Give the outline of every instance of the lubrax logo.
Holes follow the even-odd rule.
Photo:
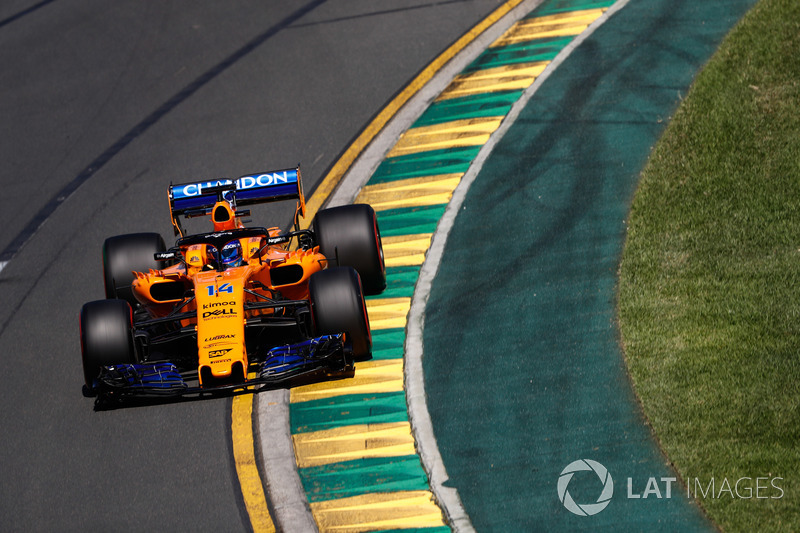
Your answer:
[[[232,334],[220,334],[222,335],[217,335],[213,337],[206,338],[203,342],[208,342],[226,339],[232,339],[236,336]]]
[[[601,464],[590,459],[581,459],[571,463],[564,468],[559,476],[556,489],[559,499],[566,509],[572,513],[581,516],[592,516],[604,510],[610,504],[614,491],[614,485],[610,472]],[[713,477],[707,479],[691,478],[686,479],[686,498],[721,499],[782,499],[785,493],[783,486],[783,477],[771,476],[742,476],[737,478]],[[627,500],[668,499],[681,494],[683,490],[673,490],[677,477],[656,477],[650,476],[646,480],[627,477]],[[574,498],[569,489],[570,485],[578,496]]]
[[[231,305],[235,305],[234,301],[227,302],[229,301],[224,301],[226,302],[216,302],[208,304],[203,304],[203,309],[207,309],[224,306]]]
[[[235,309],[219,309],[211,311],[207,311],[203,313],[203,319],[210,317],[234,316],[236,315]]]

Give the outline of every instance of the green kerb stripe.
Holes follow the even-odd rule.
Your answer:
[[[379,492],[410,491],[429,491],[428,480],[417,455],[401,456],[400,457],[374,458],[297,469],[310,502],[323,501]]]
[[[470,146],[439,150],[435,150],[385,159],[379,166],[368,183],[370,185],[417,177],[455,173],[463,173],[467,170],[482,146]]]
[[[349,395],[310,401],[299,403],[292,411],[291,420],[293,425],[292,430],[294,434],[318,431],[352,425],[400,422],[408,422],[406,399],[403,391],[388,393],[379,393],[368,395]]]
[[[513,90],[482,94],[450,99],[434,102],[413,125],[412,128],[434,125],[453,121],[474,118],[503,116],[507,114],[513,105],[522,94],[522,90]]]
[[[404,297],[412,297],[417,279],[419,275],[420,266],[403,266],[399,267],[386,267],[387,288],[379,295],[366,297],[367,300],[375,300]]]
[[[408,208],[401,208],[382,211],[377,212],[378,222],[382,236],[395,236],[408,235],[420,233],[433,233],[446,208],[446,204],[416,207]]]
[[[565,37],[544,38],[491,49],[480,56],[465,69],[463,73],[470,73],[482,70],[539,61],[552,61],[564,47],[574,40],[574,35]]]
[[[528,19],[552,14],[592,9],[609,7],[614,4],[617,0],[548,0],[532,13],[524,18]]]
[[[392,329],[372,330],[373,348],[373,359],[400,359],[404,356],[405,328],[390,328]]]

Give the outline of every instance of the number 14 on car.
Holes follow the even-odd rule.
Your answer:
[[[217,288],[215,285],[210,285],[206,287],[208,292],[208,296],[213,296],[219,293],[226,293],[233,294],[233,286],[229,283],[224,283]]]

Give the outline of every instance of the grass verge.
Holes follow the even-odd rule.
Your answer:
[[[800,251],[800,3],[796,0],[762,0],[736,27],[700,75],[654,151],[634,200],[620,273],[619,314],[622,339],[634,385],[663,448],[711,518],[726,531],[800,531]]]

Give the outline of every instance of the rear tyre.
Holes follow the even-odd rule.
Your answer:
[[[363,361],[371,358],[372,342],[365,304],[358,274],[352,267],[333,267],[314,273],[309,280],[309,295],[315,335],[326,335],[344,332],[347,340],[351,343],[355,360]]]
[[[133,339],[133,322],[131,306],[126,301],[117,299],[88,302],[82,307],[80,315],[80,329],[83,367],[86,386],[91,390],[102,366],[108,366],[118,364],[132,364],[138,362]]]
[[[133,271],[146,273],[151,269],[156,269],[164,268],[154,258],[155,253],[165,251],[166,247],[163,238],[157,233],[137,233],[116,236],[106,239],[103,248],[103,261],[106,298],[111,299],[122,299],[128,302],[132,307],[136,307],[138,302],[133,295],[131,285],[135,277]]]
[[[376,216],[372,207],[366,204],[353,204],[322,210],[314,217],[313,230],[321,252],[329,261],[329,266],[348,266],[354,268],[360,275],[364,293],[370,295],[382,293],[386,286],[386,276],[383,249]]]

